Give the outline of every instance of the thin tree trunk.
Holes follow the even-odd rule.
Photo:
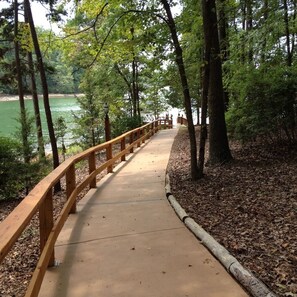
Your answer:
[[[265,63],[266,59],[266,43],[267,45],[266,33],[263,38],[261,53],[261,63]],[[264,9],[263,7],[264,11],[263,15],[264,19],[264,22],[266,22],[266,19],[267,21],[269,15],[268,14],[268,0],[264,0]]]
[[[249,63],[252,63],[253,61],[253,44],[251,34],[251,32],[253,28],[253,20],[252,5],[252,1],[254,0],[248,0],[247,3],[247,11],[246,27],[249,39],[248,46],[248,59]]]
[[[140,104],[139,87],[139,78],[138,63],[136,59],[136,71],[135,75],[136,91],[136,95],[137,109],[137,113],[139,121],[140,122],[141,117]]]
[[[128,88],[131,99],[133,95],[132,87],[131,89],[131,84],[125,76],[124,74],[119,67],[119,66],[116,62],[115,67],[116,70],[123,79],[125,82]]]
[[[39,160],[45,159],[45,152],[43,134],[42,129],[42,125],[41,121],[39,104],[37,90],[35,77],[34,70],[34,66],[33,62],[32,53],[28,51],[28,62],[31,79],[31,89],[34,108],[35,119],[36,129],[37,131],[38,149]]]
[[[175,24],[168,1],[166,0],[160,0],[166,12],[168,20],[167,21],[171,34],[175,50],[176,61],[178,68],[182,86],[183,90],[184,104],[187,118],[188,122],[188,129],[190,141],[191,168],[191,178],[196,181],[199,177],[198,171],[197,156],[196,136],[195,132],[195,128],[193,122],[191,103],[191,99],[189,89],[189,87],[186,74],[183,59],[183,53],[178,38]]]
[[[38,148],[38,152],[39,158],[40,160],[45,159],[45,152],[43,136],[41,119],[40,116],[40,111],[38,97],[36,83],[35,76],[33,59],[32,54],[32,52],[28,52],[27,56],[28,58],[28,63],[30,75],[31,83],[31,89],[34,108],[35,120],[37,134]],[[25,23],[29,23],[26,11],[25,9]]]
[[[209,67],[210,53],[209,49],[205,48],[205,60],[203,69],[202,84],[202,89],[201,110],[201,119],[200,132],[199,153],[198,166],[199,178],[202,178],[204,174],[205,154],[205,149],[207,137],[207,125],[206,121],[207,117],[207,104],[208,96],[209,74]]]
[[[209,81],[204,81],[204,88],[208,86],[208,93],[209,125],[209,162],[212,164],[216,164],[228,161],[232,158],[228,142],[224,111],[223,89],[222,78],[222,72],[218,34],[216,7],[215,0],[202,0],[203,21],[204,37],[206,55],[206,59],[209,59]]]
[[[220,8],[218,13],[219,17],[219,24],[218,22],[219,28],[219,35],[220,49],[223,63],[229,60],[229,49],[228,28],[228,21],[226,9],[226,5],[225,0],[221,0],[219,1],[220,5],[219,6]],[[224,88],[224,97],[225,111],[229,110],[228,109],[229,101],[229,95],[228,91]]]
[[[19,45],[18,36],[19,31],[18,30],[18,1],[14,0],[14,41],[15,55],[16,69],[17,75],[18,91],[20,107],[21,123],[21,127],[22,145],[24,161],[26,164],[30,163],[30,159],[29,155],[27,151],[28,147],[28,140],[26,131],[27,127],[27,120],[25,106],[23,87],[22,77],[21,66]]]
[[[285,27],[286,39],[287,57],[287,66],[291,67],[292,65],[292,54],[290,42],[290,35],[289,22],[288,11],[288,7],[287,0],[283,0],[284,8],[284,19]]]
[[[136,59],[134,51],[134,49],[133,50],[132,70],[132,94],[133,112],[133,116],[136,117],[137,115],[137,93],[136,76]],[[132,42],[134,42],[134,30],[133,26],[130,30],[132,37]]]
[[[37,59],[38,71],[39,69],[43,93],[43,99],[48,128],[50,141],[52,149],[53,163],[53,167],[55,168],[59,166],[59,158],[56,140],[53,124],[50,106],[49,101],[48,88],[45,71],[42,56],[40,49],[36,31],[35,28],[33,19],[29,0],[24,0],[24,7],[26,11],[26,15],[27,15],[30,27],[31,35],[34,46],[35,52]],[[55,187],[55,191],[61,190],[61,185],[59,181]]]

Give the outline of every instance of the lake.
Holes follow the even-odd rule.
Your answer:
[[[19,105],[19,101],[0,101],[0,136],[12,136],[17,131],[17,127],[19,124],[16,119],[19,117],[20,109]],[[63,97],[61,98],[50,98],[50,103],[53,121],[62,115],[67,125],[71,129],[73,126],[73,118],[72,113],[81,110],[75,98],[73,97]],[[43,131],[45,138],[48,138],[46,119],[42,97],[39,101],[42,124]],[[24,101],[27,108],[31,115],[34,115],[33,101],[30,99]],[[71,133],[68,133],[65,138],[65,143],[72,143]]]

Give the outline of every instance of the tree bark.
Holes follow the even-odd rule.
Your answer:
[[[40,116],[40,111],[38,97],[36,83],[35,76],[33,59],[32,54],[32,52],[28,52],[27,56],[28,60],[28,64],[30,76],[31,84],[31,90],[33,102],[35,118],[36,129],[37,133],[38,149],[39,160],[45,159],[45,152],[43,136],[41,119]],[[25,23],[29,23],[27,15],[25,9]]]
[[[173,44],[174,44],[176,61],[178,68],[181,82],[183,90],[184,104],[187,118],[188,122],[188,129],[190,141],[191,169],[191,178],[196,181],[199,177],[198,167],[197,160],[197,152],[195,128],[193,122],[191,103],[191,98],[190,96],[189,87],[186,74],[183,59],[183,53],[178,38],[175,23],[171,11],[169,4],[167,0],[160,0],[166,12],[168,18],[167,23],[169,27],[172,38]]]
[[[15,57],[16,67],[17,77],[18,91],[20,107],[21,125],[21,129],[22,145],[24,162],[27,164],[30,162],[30,158],[27,149],[28,151],[28,139],[26,131],[27,127],[27,119],[25,107],[24,95],[22,77],[21,65],[20,56],[20,48],[18,38],[18,32],[19,34],[18,25],[18,1],[14,0],[14,39]]]
[[[53,124],[50,106],[49,101],[48,88],[46,76],[41,52],[35,28],[33,19],[29,0],[24,0],[24,6],[30,27],[31,35],[34,46],[35,52],[37,59],[37,64],[40,75],[43,92],[43,98],[46,117],[50,141],[52,149],[53,167],[55,168],[59,166],[59,158],[56,140]],[[61,190],[60,182],[58,182],[55,188],[55,192]]]
[[[246,8],[247,8],[246,13],[247,13],[246,24],[246,28],[248,35],[249,33],[248,51],[248,59],[249,63],[252,63],[253,61],[253,44],[251,34],[251,32],[253,28],[253,9],[252,11],[253,0],[248,0]]]
[[[133,116],[135,117],[139,117],[140,119],[139,97],[138,77],[138,65],[135,53],[133,47],[133,51],[132,70],[132,94],[133,112]],[[134,30],[133,26],[130,30],[132,37],[132,41],[134,42]]]
[[[220,5],[220,8],[218,13],[219,17],[219,23],[218,21],[219,29],[219,37],[220,49],[223,63],[229,60],[229,51],[228,22],[226,5],[225,0],[221,0],[219,1]],[[224,88],[224,97],[225,111],[229,110],[228,109],[229,101],[229,95],[228,91]]]
[[[261,63],[263,63],[264,64],[266,60],[266,43],[267,45],[266,33],[265,36],[263,38],[261,52]],[[268,18],[269,14],[268,12],[269,10],[268,0],[264,0],[263,7],[264,13],[263,11],[264,22],[266,22]]]
[[[287,66],[291,67],[292,65],[292,53],[290,39],[290,33],[289,22],[288,9],[288,5],[287,0],[283,0],[284,10],[284,17],[285,29],[286,39],[287,57]]]
[[[215,0],[202,0],[203,21],[204,37],[206,55],[209,50],[209,69],[208,94],[209,124],[209,163],[214,164],[222,163],[228,161],[232,158],[228,143],[227,132],[224,113],[223,85],[222,82],[222,72],[218,34],[216,7]],[[207,80],[203,83],[207,84]],[[205,84],[204,88],[208,86]]]
[[[205,55],[202,80],[202,90],[201,111],[201,117],[200,134],[199,151],[198,168],[199,178],[202,178],[204,174],[205,154],[205,148],[207,137],[207,125],[206,121],[207,117],[207,107],[208,93],[209,71],[209,53],[210,55],[209,49],[205,49]]]

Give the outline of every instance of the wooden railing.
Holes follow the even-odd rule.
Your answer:
[[[39,213],[40,237],[40,257],[32,277],[25,296],[28,297],[38,296],[38,295],[47,267],[54,265],[54,246],[58,236],[69,214],[76,212],[76,197],[87,187],[96,188],[96,176],[105,169],[111,173],[115,162],[121,161],[125,161],[126,155],[133,152],[135,147],[139,147],[160,129],[165,128],[172,128],[172,119],[165,118],[157,120],[135,129],[107,142],[91,148],[83,152],[71,157],[65,161],[37,184],[34,188],[10,214],[0,225],[0,264],[12,248],[24,230],[29,224],[32,218],[37,212]],[[66,180],[66,201],[62,210],[56,220],[54,220],[53,205],[53,191],[54,187],[64,176]],[[76,183],[76,164],[87,159],[89,168],[88,173],[80,183]],[[96,168],[96,157],[101,151],[106,151],[106,161]],[[120,146],[120,151],[113,156],[113,146]]]
[[[182,116],[181,117],[178,113],[177,122],[177,123],[183,125],[187,126],[188,124],[188,123],[187,119]]]

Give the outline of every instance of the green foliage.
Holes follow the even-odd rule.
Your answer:
[[[47,161],[43,160],[42,162],[34,161],[26,165],[22,160],[22,145],[16,140],[10,138],[4,137],[0,137],[0,200],[14,199],[18,199],[20,192],[26,189],[27,193],[40,179],[48,173],[49,169],[49,165]]]
[[[126,115],[123,114],[121,117],[117,117],[112,123],[112,133],[113,137],[115,137],[120,135],[126,132],[134,129],[140,126],[141,124],[141,119],[138,117],[133,117]]]
[[[55,130],[56,133],[55,133],[57,140],[60,139],[61,139],[62,144],[64,142],[64,138],[67,132],[67,126],[65,120],[62,116],[61,116],[56,119],[54,124]]]
[[[30,115],[26,108],[23,112],[20,112],[19,117],[16,119],[19,125],[18,129],[15,133],[15,135],[14,135],[16,139],[26,139],[26,143],[22,143],[22,156],[24,161],[27,162],[31,162],[29,161],[36,157],[36,143],[34,129],[34,116]]]
[[[287,138],[292,139],[294,136],[294,128],[296,120],[296,103],[297,81],[296,72],[289,67],[276,67],[268,69],[257,69],[249,68],[249,71],[241,70],[237,72],[237,81],[234,80],[230,88],[232,95],[230,108],[227,114],[227,122],[229,130],[232,136],[243,141],[249,140],[259,136],[280,137],[283,131]]]
[[[62,116],[61,116],[57,118],[54,123],[55,132],[56,140],[58,143],[60,140],[61,145],[62,153],[64,161],[65,161],[66,148],[65,145],[64,138],[67,132],[67,126],[65,120]]]
[[[0,137],[0,200],[5,199],[16,198],[18,192],[23,188],[22,177],[19,173],[19,170],[23,165],[21,161],[21,150],[20,143],[9,138],[4,137]]]
[[[18,144],[19,148],[20,155],[18,156],[19,160],[17,168],[17,177],[11,176],[12,179],[16,178],[20,183],[21,189],[25,189],[26,195],[32,187],[48,172],[48,164],[47,160],[37,160],[36,141],[36,137],[34,129],[34,117],[29,114],[25,108],[24,114],[22,112],[17,120],[20,125],[18,130],[15,134],[15,139],[22,139],[22,133],[26,136],[27,141],[25,144],[21,143]]]
[[[96,145],[100,143],[100,139],[102,135],[103,129],[101,125],[99,125],[100,111],[100,103],[94,92],[95,88],[94,83],[92,76],[87,76],[84,81],[83,88],[85,95],[86,96],[77,98],[77,102],[78,102],[81,110],[73,114],[76,127],[72,130],[77,139],[79,139],[79,143],[83,148],[87,148]]]

